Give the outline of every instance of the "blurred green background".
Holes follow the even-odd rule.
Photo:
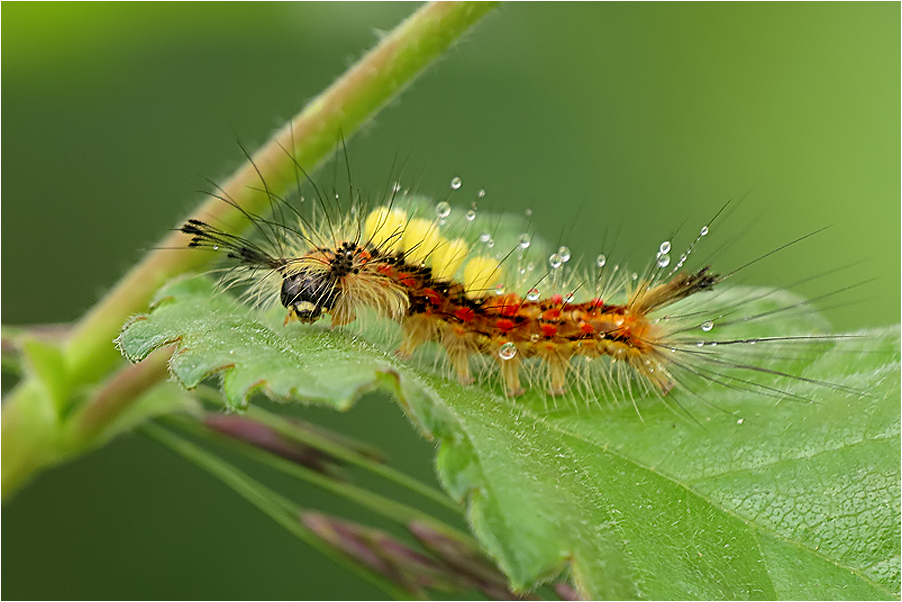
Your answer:
[[[456,204],[468,204],[483,187],[482,209],[520,212],[531,206],[539,232],[594,257],[600,249],[600,232],[620,231],[615,255],[643,260],[684,221],[694,230],[726,200],[751,192],[740,211],[750,230],[728,250],[734,266],[824,225],[834,227],[744,275],[748,282],[783,286],[852,262],[858,265],[795,289],[812,296],[876,277],[850,294],[823,304],[838,329],[896,324],[900,313],[900,5],[896,3],[776,4],[530,4],[503,5],[350,143],[351,164],[360,187],[384,185],[396,156],[408,160],[407,172],[425,193],[444,193],[452,176],[463,177]],[[2,189],[2,317],[5,324],[74,321],[203,197],[204,178],[222,179],[243,160],[238,141],[253,149],[413,9],[414,4],[3,4]],[[46,473],[3,507],[3,594],[5,598],[377,598],[381,594],[312,552],[207,475],[140,437],[126,437],[89,456]],[[372,397],[344,416],[309,409],[298,413],[385,447],[396,465],[426,480],[431,477],[431,444],[420,439],[389,400]],[[285,485],[301,503],[379,524],[315,491]]]

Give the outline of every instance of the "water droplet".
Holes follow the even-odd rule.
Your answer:
[[[707,226],[705,226],[701,228],[700,232],[700,236],[706,236],[709,232],[709,227]]]
[[[699,347],[704,347],[705,343],[701,341],[700,341],[695,344]]]
[[[573,302],[575,298],[575,292],[571,292],[566,295],[564,299],[567,304],[568,302],[568,304]]]
[[[450,215],[451,211],[451,207],[449,203],[445,202],[439,202],[436,206],[435,210],[437,215],[440,219],[445,219]]]
[[[454,177],[451,181],[451,189],[456,190],[460,189],[461,185],[462,185],[462,181],[460,177]]]
[[[665,241],[660,244],[659,251],[660,254],[668,254],[671,249],[671,242],[669,241]]]
[[[465,216],[466,220],[471,222],[475,219],[476,215],[476,211],[471,209],[466,212]]]
[[[662,268],[667,267],[670,263],[671,259],[668,254],[663,254],[658,256],[657,265]]]
[[[532,209],[531,208],[527,208],[525,211],[526,218],[527,217],[531,217],[533,213]]]
[[[520,248],[525,250],[530,246],[531,242],[531,236],[527,233],[522,233],[519,238],[519,244]]]
[[[532,334],[530,337],[530,341],[535,343],[539,341],[541,337],[537,334]]]
[[[605,266],[606,264],[607,259],[605,255],[600,253],[597,257],[596,261],[596,265],[600,268]]]
[[[638,280],[638,273],[634,272],[631,275],[631,279],[635,281]]]
[[[740,418],[737,420],[737,424],[743,424],[744,420],[744,418]]]
[[[491,238],[485,243],[487,247],[491,248],[494,247],[495,241]]]
[[[549,256],[549,262],[550,266],[554,269],[558,269],[563,265],[564,261],[561,255],[555,253]]]
[[[498,353],[499,357],[503,360],[509,360],[513,358],[517,353],[517,349],[515,344],[511,342],[507,342],[500,347]]]
[[[217,245],[213,245],[212,249],[215,251],[219,250],[219,246]]]
[[[535,268],[535,267],[534,263],[531,262],[527,264],[526,268],[527,272],[532,272]]]
[[[536,301],[540,296],[540,291],[536,288],[532,288],[527,292],[526,297],[529,301]]]
[[[708,332],[712,330],[714,326],[714,322],[710,320],[705,320],[707,321],[702,322],[700,326],[701,330]]]
[[[479,240],[484,243],[489,243],[487,242],[491,239],[491,235],[488,232],[484,232],[479,236]]]
[[[571,257],[571,252],[568,246],[561,246],[558,251],[558,256],[559,254],[564,262],[568,262]]]
[[[499,296],[504,294],[505,292],[505,288],[504,286],[499,284],[495,288],[495,294]]]
[[[480,189],[477,194],[478,199],[479,198],[483,198],[485,195],[485,191],[484,189]]]
[[[392,192],[396,193],[400,191],[401,189],[401,185],[399,181],[396,181],[392,186]]]

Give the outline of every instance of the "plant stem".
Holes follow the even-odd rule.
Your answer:
[[[139,364],[129,365],[120,370],[104,384],[80,410],[73,420],[74,431],[73,435],[79,440],[88,442],[97,436],[145,391],[168,374],[168,360],[172,352],[171,348],[164,348],[155,352]]]
[[[166,429],[152,423],[148,423],[138,428],[139,432],[159,443],[202,468],[220,480],[291,533],[339,565],[397,599],[408,599],[410,594],[382,575],[369,570],[348,558],[324,542],[299,521],[303,508],[285,498],[214,455]]]
[[[409,506],[355,485],[336,480],[319,472],[232,438],[228,438],[186,419],[173,416],[165,419],[168,423],[194,434],[223,443],[249,457],[263,464],[337,495],[405,527],[414,522],[419,522],[475,549],[479,549],[478,544],[467,534],[438,520],[434,517]]]
[[[258,407],[252,405],[247,412],[248,416],[257,420],[291,438],[326,452],[335,457],[350,464],[360,467],[423,496],[459,514],[462,513],[462,506],[451,499],[445,494],[391,467],[375,461],[363,454],[356,453],[323,437],[318,436],[313,433],[294,428],[282,418]]]

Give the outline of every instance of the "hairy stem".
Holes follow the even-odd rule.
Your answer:
[[[89,441],[98,435],[108,426],[135,400],[148,388],[168,375],[168,360],[172,352],[172,348],[165,348],[157,351],[141,363],[127,366],[111,377],[83,407],[74,420],[74,435],[82,441]]]

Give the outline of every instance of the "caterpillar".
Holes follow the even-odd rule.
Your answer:
[[[248,214],[259,234],[259,241],[228,233],[203,220],[190,219],[179,229],[189,237],[188,246],[224,252],[235,262],[228,272],[229,284],[243,284],[254,301],[263,307],[278,303],[287,311],[285,322],[313,323],[328,316],[334,328],[352,324],[365,308],[401,326],[402,341],[396,353],[406,359],[428,341],[442,346],[449,367],[463,385],[474,383],[474,364],[494,364],[506,396],[517,397],[538,381],[550,396],[564,395],[576,385],[587,390],[585,365],[599,366],[602,384],[621,388],[637,386],[664,397],[691,379],[783,397],[800,397],[779,387],[740,374],[785,377],[851,392],[843,386],[807,379],[767,365],[776,353],[754,351],[762,347],[820,342],[841,337],[784,332],[762,337],[742,335],[742,326],[772,314],[807,308],[807,302],[795,300],[758,315],[740,315],[743,303],[717,294],[722,282],[746,267],[808,237],[804,236],[724,274],[706,263],[689,270],[689,261],[727,207],[723,207],[705,224],[677,257],[670,239],[661,243],[647,269],[640,274],[609,264],[605,255],[598,256],[592,269],[568,268],[572,253],[566,245],[547,255],[547,268],[536,266],[529,253],[540,247],[522,225],[515,241],[495,241],[487,216],[478,223],[476,207],[455,213],[447,201],[434,202],[408,193],[396,182],[380,202],[368,204],[353,196],[346,209],[316,188],[316,200],[308,216],[283,199],[273,197],[274,219]],[[734,326],[735,336],[711,337],[715,326]],[[755,291],[757,299],[776,293]],[[454,178],[451,189],[460,188],[460,179]],[[537,369],[544,377],[531,376]]]

